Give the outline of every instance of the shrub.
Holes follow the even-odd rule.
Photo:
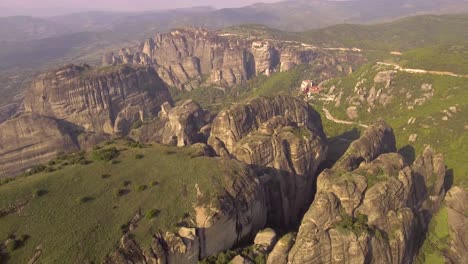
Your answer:
[[[143,148],[144,146],[145,145],[138,141],[129,141],[127,144],[128,147],[135,148]]]
[[[106,179],[111,177],[111,175],[109,174],[102,174],[101,177],[102,179]]]
[[[112,148],[103,149],[95,150],[92,152],[92,156],[94,160],[101,161],[110,161],[116,158],[119,154],[119,152],[116,147],[112,147]]]
[[[140,185],[135,189],[138,191],[143,191],[147,189],[147,186],[145,185]]]
[[[139,128],[143,125],[143,121],[142,123],[141,119],[139,119],[135,120],[132,124],[131,127],[132,131],[133,129],[137,129]]]
[[[22,243],[18,240],[14,240],[10,241],[7,245],[7,249],[10,253],[11,252],[19,248],[20,247],[20,243]]]
[[[82,165],[86,165],[92,163],[84,158],[83,158],[79,160],[79,164]]]
[[[119,197],[123,196],[129,193],[131,191],[127,189],[117,189],[116,192],[116,196]]]
[[[149,210],[145,213],[145,217],[148,219],[152,219],[158,216],[160,212],[160,210],[155,209],[151,209]]]
[[[53,160],[48,162],[48,166],[53,166],[57,163]]]
[[[111,159],[110,164],[115,165],[120,163],[120,161],[118,160],[112,160]]]
[[[131,184],[131,181],[127,180],[126,179],[123,183],[124,188],[125,187]]]
[[[44,171],[48,173],[55,171],[55,168],[51,167],[47,167]]]
[[[43,165],[36,165],[32,166],[27,172],[26,175],[28,176],[36,174],[44,171],[47,167]]]
[[[94,199],[93,197],[85,196],[86,197],[82,197],[78,199],[78,202],[81,203],[87,203],[93,201]]]
[[[151,184],[151,186],[155,186],[159,185],[159,182],[157,181],[152,181]]]
[[[144,157],[144,155],[140,154],[136,154],[135,157],[137,159],[143,159]]]
[[[40,197],[45,195],[49,192],[46,190],[42,189],[38,189],[34,191],[34,196],[36,197]]]

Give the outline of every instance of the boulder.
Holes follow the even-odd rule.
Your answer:
[[[233,264],[254,264],[254,262],[246,258],[245,258],[240,255],[237,255],[228,263]]]
[[[276,244],[275,244],[273,249],[270,253],[267,258],[266,264],[287,264],[288,254],[288,253],[294,244],[296,234],[292,233],[289,233],[280,238]]]
[[[276,233],[273,229],[269,228],[267,228],[257,233],[254,240],[254,245],[260,248],[266,252],[270,252],[276,242],[277,238]]]

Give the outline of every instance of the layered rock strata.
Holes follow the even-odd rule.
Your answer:
[[[8,120],[0,125],[0,177],[10,176],[22,171],[36,164],[42,163],[55,157],[60,151],[75,151],[79,149],[78,143],[74,140],[75,136],[68,126],[58,120],[33,114],[25,114],[17,118]]]
[[[85,149],[105,139],[110,135],[126,136],[135,125],[156,118],[164,102],[172,103],[172,99],[166,86],[151,67],[120,65],[94,69],[87,65],[68,65],[44,74],[38,77],[27,92],[24,101],[25,113],[20,115],[1,124],[0,133],[0,176],[5,175],[12,176],[32,166],[53,159],[57,153]]]
[[[231,156],[256,168],[265,187],[268,199],[269,221],[274,225],[288,226],[300,220],[301,215],[307,207],[313,196],[313,184],[319,164],[325,159],[327,151],[327,145],[321,122],[320,115],[301,99],[288,96],[276,96],[270,99],[264,98],[257,98],[246,104],[240,104],[219,113],[212,123],[211,135],[208,142],[220,156]]]
[[[148,67],[131,67],[126,65],[112,66],[101,68],[93,69],[86,65],[82,66],[69,65],[62,68],[46,73],[33,82],[31,89],[27,92],[24,101],[25,111],[67,121],[81,127],[87,131],[100,132],[109,134],[127,132],[129,124],[138,119],[150,118],[156,116],[162,103],[172,100],[168,90],[153,69]]]
[[[275,71],[287,71],[301,64],[323,65],[327,68],[338,68],[342,69],[358,61],[363,61],[363,57],[358,54],[349,54],[345,52],[332,54],[306,44],[275,40],[248,39],[231,34],[223,34],[199,28],[183,28],[167,33],[157,35],[153,38],[146,40],[137,47],[123,49],[118,52],[105,54],[102,61],[104,65],[115,65],[123,63],[146,65],[154,67],[163,80],[170,86],[183,90],[191,90],[205,84],[224,87],[231,87],[243,83],[254,76],[262,74],[268,75]]]

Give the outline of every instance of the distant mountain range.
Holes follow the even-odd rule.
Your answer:
[[[73,33],[85,31],[101,31],[106,30],[117,31],[121,34],[127,34],[131,37],[138,37],[145,34],[151,34],[184,25],[200,26],[208,28],[223,28],[229,26],[248,23],[262,24],[279,29],[291,31],[300,31],[345,23],[365,23],[385,21],[411,15],[433,13],[439,14],[468,11],[468,0],[435,0],[431,1],[419,0],[365,0],[343,1],[309,0],[291,0],[275,3],[261,3],[239,8],[214,9],[209,7],[198,7],[181,9],[132,13],[128,12],[120,12],[91,11],[50,17],[35,18],[31,17],[6,17],[0,18],[0,41],[21,41],[56,36],[68,33]]]

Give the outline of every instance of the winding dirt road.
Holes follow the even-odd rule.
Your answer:
[[[409,73],[420,74],[430,74],[439,75],[450,76],[455,77],[468,78],[468,75],[454,74],[456,73],[449,72],[435,71],[431,71],[420,69],[418,69],[404,68],[399,65],[393,63],[377,62],[378,65],[382,65],[394,67],[394,69],[400,71]]]
[[[352,125],[356,125],[366,128],[369,126],[362,124],[350,121],[341,120],[334,118],[331,114],[327,109],[323,107],[322,110],[324,111],[325,115],[326,118],[331,121],[340,124]]]

